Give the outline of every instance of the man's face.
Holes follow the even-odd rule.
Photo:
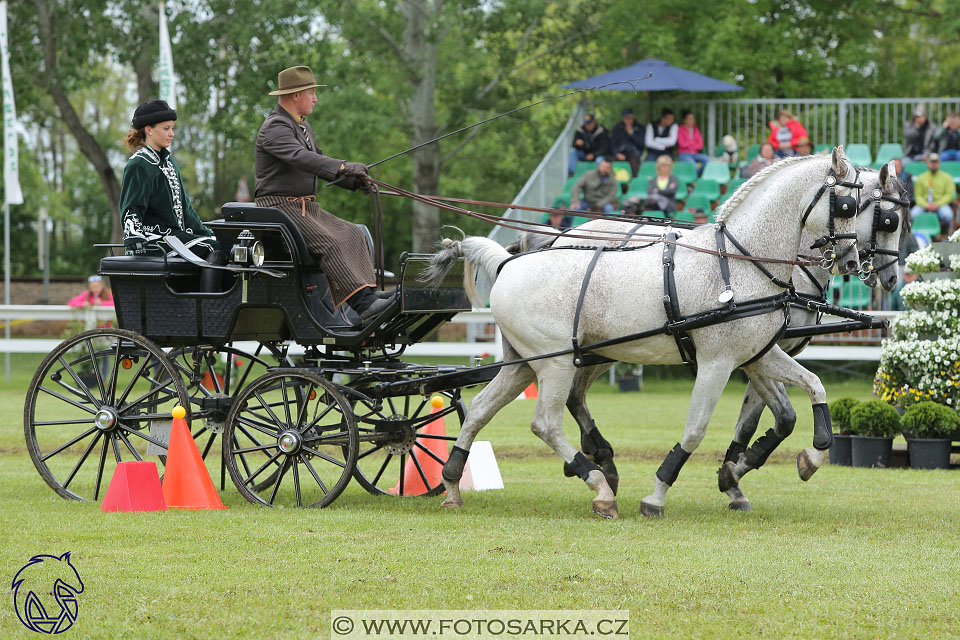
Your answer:
[[[314,89],[309,89],[295,93],[294,96],[294,103],[300,114],[304,116],[311,114],[317,101],[316,90]]]
[[[635,120],[635,116],[632,114],[628,114],[623,116],[622,120],[626,126],[631,126],[634,124]]]
[[[895,170],[898,176],[903,172],[903,169],[902,160],[898,158],[897,157],[894,161],[895,165]]]
[[[611,175],[612,171],[612,163],[605,161],[598,164],[598,171],[600,175],[607,176]]]
[[[760,154],[763,158],[768,159],[773,159],[774,151],[772,145],[768,144],[761,145]]]
[[[919,115],[914,117],[914,125],[917,127],[922,127],[926,123],[927,119],[926,115]]]
[[[927,164],[927,169],[933,173],[935,173],[939,170],[940,163],[939,159],[936,160],[928,159]]]
[[[593,131],[596,128],[597,124],[596,120],[592,120],[584,124],[584,128],[589,131]]]
[[[660,122],[662,127],[667,127],[671,126],[674,122],[674,114],[668,114],[661,117]]]

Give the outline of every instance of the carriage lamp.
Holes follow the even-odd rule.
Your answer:
[[[264,262],[265,256],[264,248],[262,243],[254,239],[252,232],[248,230],[243,230],[238,236],[238,243],[233,246],[231,250],[232,262],[246,265],[251,264],[256,267],[262,266]]]

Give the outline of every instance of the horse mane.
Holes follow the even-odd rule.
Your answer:
[[[739,187],[735,193],[723,204],[715,217],[715,223],[721,223],[727,220],[738,205],[742,203],[751,192],[770,175],[786,167],[797,163],[814,159],[828,158],[828,156],[813,156],[797,156],[783,159],[763,169]]]

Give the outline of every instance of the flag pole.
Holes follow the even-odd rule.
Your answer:
[[[8,309],[11,302],[10,291],[10,204],[5,197],[4,210],[4,305]],[[5,327],[4,336],[6,341],[7,347],[5,355],[5,370],[6,382],[10,384],[11,378],[11,356],[9,347],[11,336],[11,320],[8,315],[5,322]]]

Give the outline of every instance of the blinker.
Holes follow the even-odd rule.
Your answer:
[[[835,202],[835,207],[832,213],[834,217],[845,219],[852,218],[856,215],[858,207],[858,200],[852,196],[846,195],[837,195]]]

